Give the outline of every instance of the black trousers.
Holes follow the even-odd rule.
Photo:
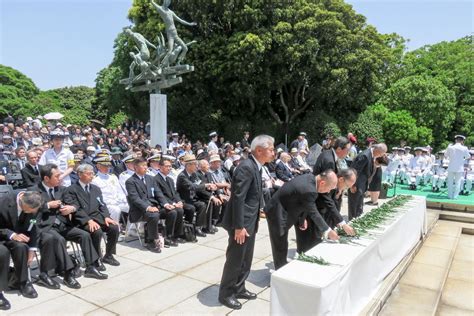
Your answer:
[[[11,240],[4,242],[4,246],[9,250],[11,258],[12,258],[15,270],[15,273],[11,282],[14,287],[18,287],[28,281],[28,265],[27,267],[29,246],[27,244]],[[8,269],[9,264],[5,265]]]
[[[101,228],[91,233],[90,233],[92,241],[93,246],[96,252],[101,259],[103,257],[101,249],[101,242],[103,237],[104,231],[107,237],[106,246],[106,256],[116,254],[116,246],[120,232],[118,225],[109,224],[109,226],[103,224],[99,224]],[[87,224],[84,229],[89,233],[89,227]]]
[[[359,217],[363,212],[363,203],[365,191],[363,191],[358,188],[356,192],[352,193],[349,189],[348,194],[348,219],[350,220],[354,218]]]
[[[180,208],[176,208],[172,210],[168,211],[163,208],[160,212],[160,218],[165,219],[166,233],[167,237],[177,237],[183,235],[184,231],[183,230],[183,219],[184,209]]]
[[[146,223],[145,232],[145,243],[149,243],[158,238],[158,234],[159,232],[158,228],[160,217],[160,212],[148,212],[147,210],[143,216],[143,221],[147,222]]]
[[[272,251],[273,260],[274,262],[275,270],[277,270],[288,263],[287,259],[288,247],[288,230],[285,230],[283,235],[280,235],[280,230],[277,224],[267,214],[267,223],[269,228],[269,232]]]
[[[226,261],[224,265],[219,292],[219,298],[222,299],[233,295],[245,291],[245,281],[250,273],[254,250],[255,240],[255,233],[251,234],[250,237],[247,237],[242,245],[238,244],[234,239],[234,231],[232,230],[227,232],[229,236],[228,245],[226,252]]]
[[[8,248],[4,245],[0,243],[0,293],[3,291],[7,290],[8,286],[8,276],[10,260],[10,252]]]
[[[307,229],[303,231],[295,224],[295,231],[297,248],[297,252],[300,253],[305,252],[309,250],[318,244],[321,243],[322,239],[321,237],[323,233],[318,230],[315,225],[313,221],[308,219],[307,222]]]
[[[40,271],[46,273],[54,268],[57,271],[67,271],[75,267],[72,261],[67,252],[66,241],[64,237],[59,234],[56,230],[50,230],[47,232],[41,232],[39,240],[39,248],[41,256],[40,267]]]
[[[187,223],[193,223],[194,217],[196,210],[195,206],[193,204],[185,203],[183,201],[184,218]]]
[[[94,247],[91,236],[89,232],[84,230],[77,227],[68,227],[56,231],[68,241],[79,243],[81,247],[84,257],[87,266],[91,265],[96,262],[99,258],[98,254]]]
[[[202,227],[206,225],[206,221],[207,217],[206,212],[207,205],[206,203],[202,201],[196,200],[195,202],[194,200],[192,204],[195,208],[196,220],[195,225],[198,227]]]

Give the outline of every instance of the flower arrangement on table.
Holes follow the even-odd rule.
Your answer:
[[[370,235],[370,230],[380,228],[380,225],[387,220],[392,218],[399,210],[396,209],[405,204],[412,199],[412,196],[404,195],[400,195],[367,213],[362,216],[352,220],[349,224],[353,227],[356,233],[355,236],[348,236],[342,228],[337,228],[337,232],[340,237],[339,243],[348,244],[350,243],[365,246],[354,241],[362,236]],[[324,265],[332,265],[322,257],[312,256],[301,253],[296,260]]]

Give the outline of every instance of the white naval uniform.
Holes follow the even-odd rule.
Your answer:
[[[55,152],[54,148],[50,148],[43,153],[38,163],[40,165],[45,165],[51,163],[57,165],[59,170],[63,173],[68,169],[69,165],[74,163],[74,154],[68,149],[62,147],[61,151],[58,153]],[[69,187],[71,184],[71,180],[69,175],[64,177],[62,182],[62,186]]]
[[[105,174],[98,172],[96,176],[91,182],[96,185],[101,189],[103,196],[104,201],[108,208],[112,219],[119,222],[120,218],[121,212],[128,213],[129,211],[129,206],[125,195],[120,185],[117,177],[113,174]]]
[[[461,185],[462,179],[464,172],[464,168],[465,160],[470,159],[470,154],[468,148],[460,143],[456,143],[456,144],[448,146],[445,153],[445,158],[449,159],[447,183],[448,189],[448,198],[453,199],[457,198],[461,189]]]
[[[135,172],[129,169],[128,169],[124,171],[119,175],[119,183],[125,195],[128,196],[128,194],[126,188],[125,183]]]

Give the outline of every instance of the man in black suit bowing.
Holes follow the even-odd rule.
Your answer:
[[[316,176],[309,174],[302,175],[283,185],[272,197],[265,207],[265,211],[269,230],[275,269],[278,269],[287,263],[288,241],[288,231],[294,226],[303,231],[307,229],[310,220],[317,229],[311,233],[317,234],[319,239],[322,232],[325,238],[338,240],[338,234],[328,226],[321,215],[316,206],[316,202],[318,195],[327,193],[335,188],[337,183],[337,177],[333,170],[327,170]],[[297,243],[301,242],[297,238]]]
[[[160,254],[162,246],[159,239],[158,223],[161,218],[165,218],[174,224],[176,220],[176,212],[171,212],[170,205],[164,196],[157,184],[155,179],[151,176],[146,174],[148,168],[146,159],[142,158],[138,158],[134,160],[134,166],[135,172],[125,183],[128,194],[128,199],[130,206],[129,216],[130,222],[134,223],[140,221],[146,221],[145,236],[145,241],[149,250]]]
[[[40,182],[41,182],[40,173],[40,167],[38,163],[39,158],[37,152],[33,150],[31,150],[26,153],[27,161],[25,167],[21,170],[21,174],[23,179],[23,183],[25,188],[29,188],[34,186]]]
[[[236,299],[256,299],[256,294],[249,291],[245,288],[245,281],[249,275],[252,261],[255,241],[255,236],[258,229],[259,211],[263,205],[262,182],[262,165],[273,160],[274,156],[274,139],[266,135],[261,135],[254,138],[251,144],[252,155],[247,159],[241,162],[234,172],[231,187],[231,195],[228,206],[223,218],[222,225],[228,232],[228,245],[226,253],[226,258],[219,290],[219,302],[232,309],[241,309],[241,303]]]
[[[176,220],[172,221],[170,216],[166,229],[167,233],[167,238],[171,241],[170,244],[175,245],[179,243],[184,243],[185,239],[181,238],[183,235],[183,223],[184,205],[180,197],[175,188],[174,180],[168,176],[172,168],[172,163],[173,157],[171,156],[163,155],[159,163],[159,169],[158,174],[154,177],[168,204],[173,207],[168,210],[176,212]],[[194,207],[189,211],[194,212]]]
[[[79,181],[67,188],[64,200],[67,204],[72,205],[77,209],[73,217],[74,221],[83,229],[90,232],[93,244],[96,251],[102,261],[98,260],[96,266],[99,271],[105,271],[105,266],[101,263],[117,266],[121,264],[112,256],[116,251],[116,246],[119,235],[119,227],[117,222],[112,219],[103,198],[102,193],[99,187],[91,183],[94,177],[94,170],[92,166],[88,164],[82,164],[78,166],[76,171],[79,177]],[[104,231],[107,235],[106,250],[105,255],[102,257],[100,245]]]
[[[9,250],[15,269],[14,275],[11,288],[18,289],[23,296],[29,298],[36,298],[38,295],[34,288],[28,279],[28,267],[33,259],[37,244],[37,235],[35,222],[36,213],[42,202],[41,195],[37,192],[26,191],[28,192],[12,193],[0,197],[0,233],[0,244],[3,244]],[[8,264],[6,267],[2,266],[1,269],[8,269]]]
[[[383,142],[372,146],[359,154],[353,161],[351,165],[357,172],[357,179],[355,184],[348,193],[348,209],[349,221],[353,218],[358,217],[363,213],[363,203],[364,195],[368,188],[371,179],[375,173],[374,160],[379,157],[382,157],[387,151],[387,147]]]

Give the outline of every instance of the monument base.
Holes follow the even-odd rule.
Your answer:
[[[151,139],[150,144],[153,148],[157,144],[161,145],[163,152],[166,152],[167,146],[167,96],[164,94],[150,94],[150,127]]]

